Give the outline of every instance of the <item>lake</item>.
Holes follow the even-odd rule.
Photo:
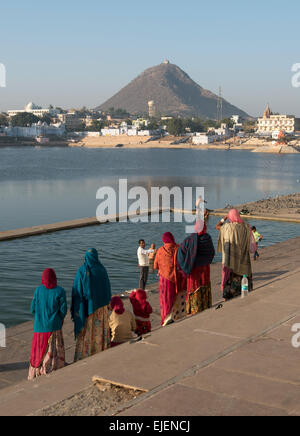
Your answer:
[[[100,187],[109,186],[117,188],[119,178],[127,178],[129,187],[142,186],[149,190],[155,186],[204,187],[207,205],[210,209],[223,207],[227,204],[238,204],[280,194],[285,194],[299,191],[299,175],[300,161],[298,155],[270,155],[240,151],[159,150],[105,149],[94,150],[70,148],[6,148],[0,150],[0,189],[1,211],[0,230],[31,226],[95,215],[99,202],[96,198],[96,192]],[[0,321],[8,327],[31,319],[30,306],[35,287],[40,283],[43,268],[51,267],[56,270],[61,286],[65,287],[69,300],[76,270],[82,264],[85,250],[95,246],[100,253],[100,257],[107,269],[112,283],[113,292],[117,293],[137,286],[139,277],[136,254],[138,240],[143,237],[148,245],[153,242],[160,246],[162,233],[172,231],[178,243],[186,237],[184,223],[113,223],[0,243]],[[300,224],[252,221],[264,236],[264,245],[270,245],[288,238],[300,236]],[[216,217],[211,217],[208,230],[217,244]],[[157,277],[152,273],[149,283],[156,281]],[[221,261],[218,254],[214,261]]]

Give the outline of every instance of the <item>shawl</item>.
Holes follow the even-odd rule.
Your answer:
[[[97,250],[93,249],[88,249],[85,255],[85,263],[78,270],[73,284],[72,295],[71,315],[74,323],[74,327],[75,339],[84,327],[87,317],[96,311],[96,310],[109,304],[111,299],[111,288],[109,278],[106,269],[99,260]]]
[[[228,214],[227,216],[229,220],[233,223],[238,223],[242,224],[244,222],[240,215],[240,214],[237,209],[231,209]]]
[[[215,251],[212,240],[210,235],[206,233],[199,234],[193,233],[184,240],[180,245],[178,251],[178,262],[180,267],[186,274],[190,275],[194,268],[199,266],[203,266],[210,265],[213,260],[215,255]]]
[[[242,223],[235,222],[233,223],[226,223],[221,227],[218,242],[218,251],[222,253],[222,264],[233,272],[238,275],[242,275],[246,274],[248,276],[252,273],[250,255],[250,241],[251,233],[249,225],[242,221]]]
[[[129,297],[131,303],[133,308],[134,315],[139,317],[146,318],[148,319],[153,310],[152,309],[151,305],[147,301],[147,295],[145,291],[140,289],[136,290],[138,291],[132,291]]]
[[[174,243],[167,243],[163,245],[165,246],[159,248],[156,255],[154,263],[154,269],[159,270],[159,274],[166,279],[174,283],[176,282],[176,262],[175,264],[177,249],[178,251],[178,245]]]
[[[53,289],[57,287],[57,279],[55,271],[53,269],[47,268],[49,269],[45,269],[42,275],[42,278],[41,283],[48,289]]]
[[[110,305],[112,310],[119,315],[123,314],[125,310],[122,299],[118,296],[114,296],[111,300]]]
[[[168,243],[173,244],[175,244],[175,240],[173,235],[171,234],[173,233],[167,232],[165,234],[164,232],[162,239],[164,244]]]

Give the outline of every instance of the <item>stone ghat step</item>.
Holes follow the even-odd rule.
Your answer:
[[[90,217],[42,225],[0,232],[0,241],[4,241],[40,235],[48,233],[85,227],[103,224],[110,222],[111,223],[133,218],[139,216],[155,214],[161,214],[165,212],[188,214],[195,214],[195,210],[191,210],[172,208],[160,208],[158,209],[153,209],[143,210],[137,215],[135,212],[112,215],[108,215],[101,218],[100,220],[96,217]],[[286,222],[300,223],[300,218],[292,217],[273,216],[253,215],[243,215],[244,219],[263,220]],[[228,210],[217,209],[219,210],[210,212],[210,215],[215,216],[223,216],[228,213]]]

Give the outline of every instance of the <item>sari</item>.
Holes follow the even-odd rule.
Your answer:
[[[218,251],[222,253],[222,275],[221,290],[226,301],[241,295],[241,284],[243,275],[246,275],[248,279],[248,289],[250,293],[253,289],[252,268],[251,264],[250,251],[255,248],[255,242],[252,231],[249,225],[242,220],[239,213],[236,209],[231,209],[228,214],[228,218],[230,222],[226,223],[221,227],[218,242]]]
[[[42,285],[36,289],[31,306],[31,312],[35,315],[34,328],[30,360],[30,364],[28,376],[28,380],[32,380],[39,376],[48,374],[65,366],[65,352],[63,335],[62,331],[63,321],[67,312],[67,308],[66,295],[64,289],[58,286],[55,271],[51,269],[47,269],[43,272],[42,279]]]
[[[111,288],[109,278],[106,269],[99,260],[97,249],[88,249],[85,255],[85,263],[78,270],[75,278],[72,290],[72,297],[71,314],[74,325],[74,333],[76,341],[76,345],[74,361],[80,360],[95,354],[110,347],[109,313],[108,308],[111,298]]]
[[[165,232],[163,238],[164,246],[159,248],[155,257],[154,268],[159,271],[159,289],[161,318],[161,325],[164,326],[171,322],[181,318],[186,315],[185,306],[185,301],[186,279],[185,275],[179,270],[176,262],[178,247],[173,236],[170,232]]]
[[[195,226],[195,233],[193,233],[183,241],[178,250],[178,264],[187,276],[187,284],[186,309],[187,313],[193,315],[212,307],[212,296],[210,276],[210,264],[212,263],[215,253],[213,243],[211,237],[207,233],[207,229],[206,224],[197,222]]]

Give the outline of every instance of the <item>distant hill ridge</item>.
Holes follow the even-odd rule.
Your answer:
[[[200,86],[194,81],[182,70],[176,65],[165,62],[161,64],[147,69],[112,97],[95,109],[100,110],[107,110],[112,107],[124,109],[133,114],[143,114],[148,113],[148,101],[154,101],[156,113],[160,115],[183,116],[194,116],[205,118],[216,119],[217,115],[217,106],[218,96]],[[235,115],[239,115],[244,118],[251,118],[247,113],[229,103],[223,99],[223,118]]]

